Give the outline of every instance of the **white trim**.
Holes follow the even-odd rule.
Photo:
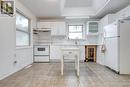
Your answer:
[[[16,50],[23,49],[30,49],[34,47],[32,46],[20,46],[22,47],[18,46],[20,47],[16,47]]]
[[[27,46],[30,46],[31,45],[31,21],[30,18],[23,14],[21,11],[20,11],[18,9],[16,10],[16,14],[19,14],[20,16],[23,16],[24,18],[28,20],[28,30],[27,31],[25,31],[16,27],[16,31],[23,32],[23,33],[26,33],[29,36],[28,38],[29,38],[29,44]],[[17,43],[16,43],[16,47],[19,47],[19,45],[17,45]],[[20,45],[20,47],[24,47],[24,45]],[[16,25],[16,26],[18,26]],[[17,42],[17,41],[16,41]]]

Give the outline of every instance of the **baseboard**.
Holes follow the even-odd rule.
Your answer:
[[[32,63],[25,66],[13,71],[7,74],[2,76],[1,78],[0,76],[0,80],[2,80],[10,76],[23,69],[32,64]]]
[[[59,59],[50,59],[50,63],[60,63],[62,61]],[[74,63],[76,61],[72,60],[69,60],[65,59],[64,62]],[[84,60],[80,60],[80,63],[84,63]]]
[[[0,80],[2,80],[8,77],[17,72],[18,71],[15,71],[11,72],[8,74],[1,77],[0,76]]]
[[[105,67],[114,72],[117,74],[119,74],[119,72],[107,66],[105,66]]]

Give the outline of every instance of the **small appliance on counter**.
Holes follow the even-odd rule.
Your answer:
[[[34,62],[49,62],[50,58],[50,46],[48,45],[34,45]]]

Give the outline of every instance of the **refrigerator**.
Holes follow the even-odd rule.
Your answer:
[[[104,27],[104,40],[106,49],[105,56],[105,66],[106,66],[119,73],[120,74],[130,74],[130,64],[129,66],[130,62],[130,20],[121,20],[114,22],[111,24]]]

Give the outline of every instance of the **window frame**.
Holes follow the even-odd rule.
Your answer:
[[[24,33],[28,35],[28,45],[17,45],[17,43],[16,43],[16,47],[28,47],[31,46],[31,21],[30,18],[28,17],[25,14],[17,9],[16,9],[16,14],[19,14],[24,17],[28,20],[28,31],[24,31],[24,30],[19,29],[16,27],[16,33],[18,31],[18,32],[21,32]],[[16,24],[16,23],[15,23]],[[17,41],[16,42],[17,42]]]
[[[85,34],[84,36],[85,32],[84,34],[85,30],[85,24],[83,23],[70,23],[72,24],[67,24],[68,36],[68,40],[84,40],[85,38]],[[70,32],[69,31],[69,26],[82,26],[82,33],[82,38],[80,39],[78,39],[74,38],[76,39],[69,38],[69,33],[72,33]],[[71,32],[74,33],[81,33],[80,31],[76,31],[78,32]]]
[[[99,21],[89,21],[85,24],[87,25],[86,30],[86,34],[89,35],[98,35],[99,33]],[[89,31],[91,30],[89,27],[90,23],[92,23],[95,22],[97,23],[97,32],[93,32]]]

